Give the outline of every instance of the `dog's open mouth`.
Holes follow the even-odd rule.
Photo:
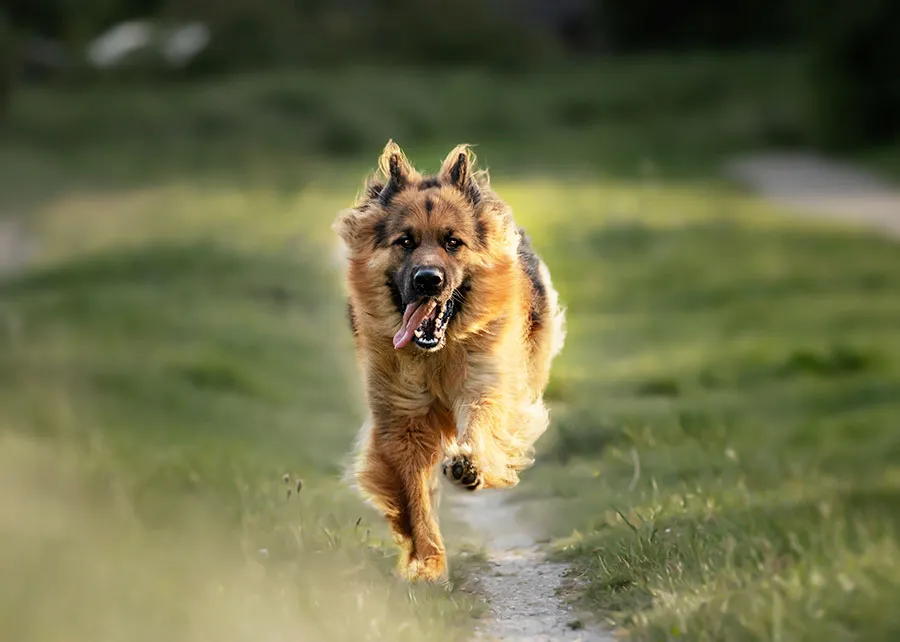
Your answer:
[[[448,325],[454,313],[455,305],[452,297],[443,302],[428,298],[406,305],[400,329],[394,337],[393,342],[395,349],[401,349],[413,341],[419,347],[425,350],[435,350],[442,346]]]

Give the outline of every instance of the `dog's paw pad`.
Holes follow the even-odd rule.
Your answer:
[[[443,465],[443,473],[446,478],[453,483],[469,490],[477,490],[482,484],[481,474],[466,455],[457,455],[446,460]]]

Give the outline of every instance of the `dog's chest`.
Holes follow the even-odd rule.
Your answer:
[[[437,354],[431,354],[421,359],[410,360],[402,369],[402,380],[405,386],[417,388],[420,393],[433,400],[438,401],[448,407],[452,407],[454,402],[463,392],[468,373],[468,361],[466,351],[462,349],[452,350],[449,346]]]

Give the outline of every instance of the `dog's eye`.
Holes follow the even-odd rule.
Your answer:
[[[453,237],[449,237],[445,243],[445,247],[450,251],[454,251],[463,245],[461,240]]]
[[[413,248],[415,246],[415,242],[413,238],[408,235],[404,235],[395,241],[394,244],[408,250]]]

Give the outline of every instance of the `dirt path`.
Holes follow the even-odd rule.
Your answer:
[[[17,224],[9,220],[0,219],[0,276],[18,270],[31,256],[33,249],[32,245]]]
[[[727,175],[751,188],[774,203],[798,215],[843,221],[871,227],[892,236],[900,237],[900,190],[861,170],[813,155],[793,154],[770,154],[741,157],[729,163],[725,169]]]
[[[584,628],[556,592],[563,584],[566,565],[547,561],[534,538],[517,518],[517,506],[504,501],[509,496],[497,491],[484,491],[474,494],[448,493],[447,502],[455,517],[483,537],[488,554],[490,570],[475,580],[490,599],[491,616],[476,629],[475,640],[500,640],[514,642],[611,642],[615,639],[609,632]]]

